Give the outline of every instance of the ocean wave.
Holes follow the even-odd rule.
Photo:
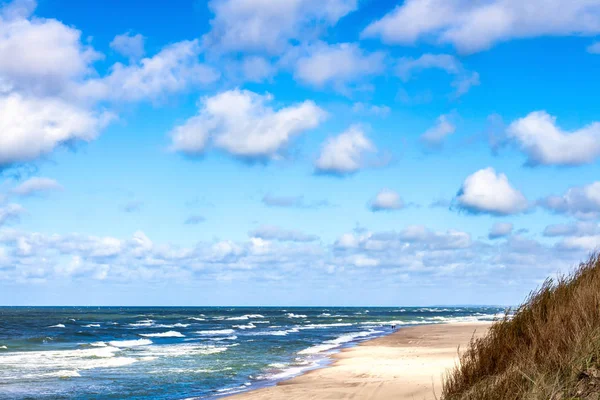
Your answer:
[[[184,337],[186,336],[177,331],[166,331],[168,332],[157,333],[143,334],[139,334],[140,336],[147,337]]]
[[[206,319],[205,318],[193,317],[188,317],[189,320],[200,321],[206,321]]]
[[[24,376],[26,375],[33,379],[48,377],[53,376],[57,377],[65,371],[84,370],[99,368],[111,368],[123,366],[131,364],[137,361],[135,358],[116,356],[120,349],[112,346],[94,348],[70,350],[59,350],[31,351],[7,353],[0,358],[0,370],[12,370],[19,371],[20,375]]]
[[[141,320],[134,323],[127,324],[129,325],[127,326],[136,327],[148,327],[154,325],[155,320],[147,319],[145,320]]]
[[[77,370],[60,370],[58,371],[41,374],[42,377],[49,377],[68,378],[79,377],[81,376]]]
[[[326,341],[318,345],[312,346],[297,353],[297,354],[302,355],[311,355],[325,352],[336,348],[344,344],[355,340],[361,338],[372,336],[378,333],[382,333],[383,332],[371,329],[366,331],[350,333],[342,335],[335,339]]]
[[[88,325],[83,325],[83,327],[87,327],[89,328],[96,327],[100,327],[100,324],[86,324]]]
[[[245,330],[246,329],[253,329],[257,326],[252,323],[248,323],[250,324],[242,325],[233,325],[234,328]]]
[[[290,313],[286,313],[285,316],[288,318],[307,318],[307,315],[299,314]]]
[[[298,329],[316,329],[323,328],[340,327],[345,327],[354,325],[351,323],[332,323],[330,324],[310,324],[297,326]]]
[[[225,335],[230,335],[236,332],[232,329],[219,329],[217,330],[206,330],[193,332],[196,334],[206,336],[214,335],[218,336]]]
[[[141,352],[135,353],[142,356],[163,357],[177,357],[186,356],[205,355],[218,354],[227,351],[228,347],[225,346],[199,345],[186,343],[184,344],[162,345],[158,346],[151,346],[145,347]]]
[[[174,324],[161,324],[151,326],[154,328],[185,328],[191,325],[189,324],[176,323]]]
[[[260,318],[265,318],[263,315],[259,314],[247,314],[242,316],[232,317],[226,318],[226,320],[233,321],[243,320],[247,320],[253,318],[262,319]]]
[[[7,349],[9,348],[5,345],[1,345],[3,346],[0,346],[0,349]]]
[[[49,326],[47,327],[49,328],[65,328],[65,325],[64,324],[60,324],[60,323],[55,325]]]
[[[153,343],[151,340],[147,339],[139,339],[135,340],[120,340],[110,341],[108,342],[110,346],[113,346],[119,348],[126,348],[151,345]]]

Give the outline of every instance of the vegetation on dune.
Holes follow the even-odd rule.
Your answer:
[[[537,290],[531,293],[524,303],[516,309],[511,318],[507,315],[493,324],[486,336],[472,340],[465,352],[461,355],[459,364],[444,377],[442,400],[515,400],[519,399],[552,400],[600,400],[600,255],[596,254],[580,266],[570,275],[561,277],[555,281],[549,279]]]

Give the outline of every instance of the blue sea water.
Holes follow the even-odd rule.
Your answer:
[[[214,307],[157,308],[142,307],[0,307],[0,399],[197,399],[216,397],[269,385],[327,363],[327,356],[343,347],[365,340],[390,333],[392,324],[400,328],[411,325],[463,321],[491,320],[504,310],[492,307],[428,308],[291,308],[255,307],[250,308]]]

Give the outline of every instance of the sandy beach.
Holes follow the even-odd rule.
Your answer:
[[[426,325],[400,329],[391,335],[367,341],[332,356],[334,362],[328,367],[311,371],[305,374],[280,383],[275,386],[227,397],[228,400],[252,400],[309,399],[330,400],[353,399],[428,400],[438,398],[441,390],[441,377],[446,369],[453,366],[457,359],[457,349],[459,345],[464,348],[474,333],[478,337],[487,331],[490,323],[458,323],[454,324]]]

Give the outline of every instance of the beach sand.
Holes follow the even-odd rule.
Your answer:
[[[332,356],[334,362],[328,367],[310,371],[305,374],[280,383],[276,386],[261,389],[228,397],[227,400],[318,400],[337,400],[348,399],[365,400],[369,399],[394,400],[428,400],[438,398],[441,391],[441,378],[446,369],[452,367],[457,360],[457,347],[465,348],[473,334],[480,336],[488,330],[489,323],[458,323],[452,324],[427,325],[403,328],[390,335],[364,342]]]

